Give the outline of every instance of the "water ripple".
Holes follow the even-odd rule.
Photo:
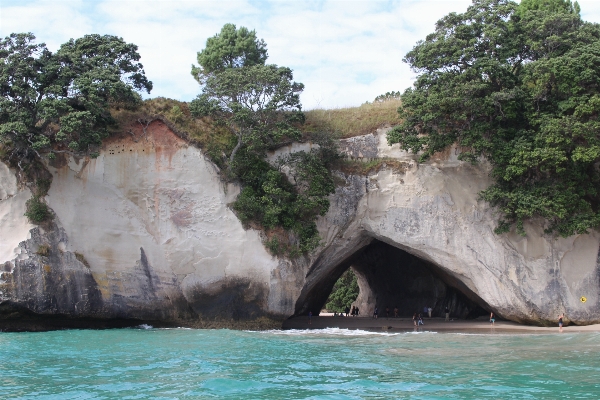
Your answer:
[[[252,332],[220,330],[160,329],[143,328],[97,331],[63,331],[40,333],[0,333],[0,397],[14,399],[121,399],[246,398],[270,399],[291,398],[314,399],[405,398],[584,398],[600,398],[600,335],[596,333],[552,335],[471,335],[423,333],[419,334],[358,331],[342,329]]]

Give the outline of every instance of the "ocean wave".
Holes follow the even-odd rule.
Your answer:
[[[337,328],[325,328],[323,329],[301,329],[279,330],[255,331],[247,331],[258,333],[280,335],[296,336],[317,335],[325,335],[348,336],[394,336],[406,333],[392,332],[380,332],[357,329]]]
[[[151,325],[147,324],[142,324],[135,327],[137,329],[151,329],[155,328]]]

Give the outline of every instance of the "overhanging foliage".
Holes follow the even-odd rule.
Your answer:
[[[436,23],[436,31],[417,44],[404,58],[419,75],[413,87],[404,92],[400,112],[404,122],[388,134],[388,143],[401,143],[402,148],[421,154],[421,161],[455,143],[462,147],[461,159],[476,162],[482,155],[492,163],[495,183],[480,195],[496,207],[503,213],[496,232],[506,232],[514,226],[524,235],[524,221],[532,217],[541,217],[548,221],[548,231],[567,236],[576,233],[583,233],[600,226],[600,119],[600,25],[581,21],[578,6],[564,0],[524,1],[521,5],[507,0],[475,0],[464,14],[451,13]]]
[[[267,244],[274,254],[285,253],[294,256],[307,252],[318,246],[320,240],[315,221],[317,216],[325,214],[329,207],[328,195],[334,191],[333,177],[327,165],[337,157],[334,142],[326,135],[317,140],[319,147],[312,152],[300,152],[279,160],[279,166],[271,165],[266,159],[267,150],[275,148],[284,143],[298,140],[301,136],[300,126],[305,120],[299,97],[304,87],[301,83],[294,82],[292,72],[289,68],[265,64],[267,55],[265,42],[257,39],[255,33],[242,27],[238,30],[235,25],[226,24],[218,35],[208,40],[205,49],[198,53],[199,67],[192,66],[192,73],[202,86],[202,92],[190,105],[190,111],[197,117],[211,117],[215,123],[228,128],[237,138],[237,143],[230,153],[224,173],[228,178],[237,180],[242,186],[242,191],[232,206],[243,223],[258,225],[267,230],[284,229],[288,235],[273,236]]]
[[[0,41],[0,140],[8,149],[8,158],[15,160],[21,166],[22,162],[42,157],[42,153],[65,152],[92,153],[92,146],[99,145],[107,133],[107,127],[113,122],[109,109],[109,104],[120,104],[126,106],[140,102],[140,97],[135,91],[143,90],[150,91],[153,84],[146,79],[135,45],[126,43],[120,38],[113,36],[87,35],[82,38],[64,43],[56,53],[50,52],[44,44],[34,44],[35,36],[30,33],[12,34]]]

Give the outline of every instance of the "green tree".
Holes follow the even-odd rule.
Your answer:
[[[573,14],[580,15],[580,7],[577,1],[573,3],[569,0],[521,0],[517,12],[522,15],[526,13],[527,11],[536,10],[555,13],[569,13]]]
[[[257,65],[264,65],[268,56],[267,53],[266,43],[262,39],[258,39],[254,30],[250,31],[244,27],[237,29],[234,24],[228,23],[223,26],[220,33],[212,37],[207,40],[205,49],[197,53],[197,59],[199,67],[192,65],[192,76],[201,82],[201,76],[216,72],[220,72],[226,69],[231,68],[247,67]]]
[[[352,304],[357,298],[359,294],[359,286],[358,288],[357,278],[352,269],[347,269],[335,283],[331,293],[326,302],[325,308],[329,311],[340,312],[344,312],[346,308],[350,308]]]
[[[107,127],[114,122],[109,111],[110,104],[131,105],[140,101],[140,95],[135,91],[145,90],[149,92],[153,84],[147,80],[137,52],[137,46],[125,43],[122,39],[114,36],[87,35],[82,38],[64,43],[55,54],[50,52],[44,44],[34,44],[35,36],[30,33],[12,34],[0,41],[0,142],[8,148],[8,157],[16,161],[18,165],[54,152],[90,152],[93,145],[100,145],[102,138],[107,137]]]
[[[195,116],[210,116],[228,126],[237,137],[237,143],[230,156],[231,162],[242,145],[248,146],[250,150],[261,153],[269,146],[276,145],[282,138],[297,139],[302,135],[296,125],[304,121],[299,96],[304,87],[301,83],[293,82],[293,74],[289,68],[272,65],[254,65],[246,67],[229,68],[202,76],[201,82],[203,86],[202,94],[192,101],[190,109]]]
[[[404,92],[400,112],[404,122],[389,133],[388,143],[401,143],[402,148],[421,153],[421,161],[455,143],[462,147],[461,159],[476,162],[482,156],[492,163],[495,183],[481,194],[483,198],[499,208],[503,213],[496,232],[505,232],[513,226],[524,235],[523,221],[532,217],[541,217],[548,221],[547,230],[565,236],[575,233],[583,233],[600,225],[600,175],[596,164],[600,161],[600,25],[582,22],[576,6],[561,0],[524,2],[523,8],[508,0],[475,0],[465,14],[452,13],[438,21],[435,31],[415,46],[404,58],[419,75],[413,87]]]
[[[237,143],[229,155],[226,172],[229,178],[237,179],[242,185],[242,191],[232,206],[243,223],[253,222],[267,229],[282,228],[288,231],[287,244],[282,243],[278,237],[274,237],[268,245],[275,254],[284,249],[293,254],[310,251],[318,245],[319,238],[315,222],[318,215],[324,215],[329,207],[327,196],[334,191],[333,177],[327,166],[335,157],[335,144],[324,136],[316,139],[320,144],[319,148],[307,153],[301,152],[281,159],[278,165],[272,165],[266,159],[267,150],[301,138],[299,127],[304,121],[299,95],[305,86],[294,81],[291,69],[274,65],[266,65],[267,51],[264,41],[256,39],[255,32],[242,27],[238,31],[233,24],[226,24],[218,35],[207,40],[206,48],[197,54],[200,67],[193,67],[192,72],[202,86],[202,92],[190,105],[190,111],[197,117],[209,116],[218,124],[227,126],[237,138]]]

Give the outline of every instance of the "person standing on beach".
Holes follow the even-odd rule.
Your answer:
[[[445,308],[445,321],[448,322],[449,320],[450,311],[449,310],[447,306]]]
[[[398,318],[398,311],[399,311],[397,306],[395,306],[394,311],[394,318]]]
[[[428,306],[427,309],[428,316],[431,320],[432,312],[433,311],[431,307]]]
[[[385,313],[386,311],[386,319],[390,318],[389,317],[389,306],[386,306]]]
[[[559,314],[558,320],[559,328],[559,332],[562,332],[563,330],[563,322],[564,314],[563,312],[560,316]]]
[[[373,317],[373,318],[377,319],[378,317],[378,308],[376,305],[374,310]]]
[[[495,322],[495,317],[493,312],[491,312],[490,315],[490,324],[493,326]]]
[[[417,324],[417,315],[418,314],[414,313],[412,318],[413,322],[413,324],[416,328]]]
[[[348,306],[345,308],[345,316],[348,317],[350,312],[350,310]]]

